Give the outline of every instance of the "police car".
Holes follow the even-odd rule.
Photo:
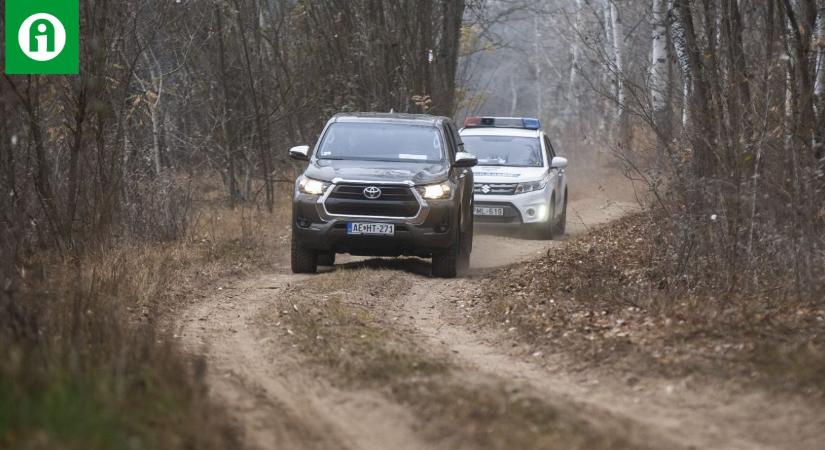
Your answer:
[[[565,232],[568,194],[565,172],[569,160],[557,155],[549,138],[541,129],[540,120],[530,118],[484,117],[470,117],[465,120],[465,126],[460,132],[466,151],[478,157],[478,164],[473,170],[475,178],[474,191],[475,202],[474,211],[476,224],[489,224],[512,225],[532,228],[541,238],[550,239]]]

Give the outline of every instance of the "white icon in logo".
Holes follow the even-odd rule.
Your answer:
[[[38,13],[27,18],[22,24],[18,33],[18,42],[21,49],[26,56],[33,60],[41,62],[49,61],[55,58],[61,53],[65,46],[66,42],[66,30],[62,23],[54,16],[46,13]]]
[[[377,199],[381,197],[382,193],[381,189],[373,186],[372,186],[365,188],[363,192],[364,196],[369,199]]]

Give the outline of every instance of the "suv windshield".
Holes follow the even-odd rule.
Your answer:
[[[437,128],[429,126],[383,123],[356,123],[339,122],[331,124],[319,146],[318,159],[387,161],[396,162],[441,162],[444,158],[444,153],[441,136]]]
[[[543,167],[544,161],[542,155],[541,141],[537,138],[529,137],[495,136],[462,136],[466,150],[476,156],[481,166],[539,167]]]

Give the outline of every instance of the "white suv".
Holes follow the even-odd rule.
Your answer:
[[[496,224],[532,227],[546,240],[565,233],[568,192],[565,172],[568,162],[566,158],[558,157],[548,137],[542,130],[539,119],[488,117],[471,117],[466,119],[465,126],[460,132],[466,151],[478,157],[478,165],[473,169],[475,178],[475,221],[479,224]]]

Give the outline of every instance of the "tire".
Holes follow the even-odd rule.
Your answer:
[[[317,257],[317,264],[320,266],[326,266],[331,267],[335,265],[336,253],[331,251],[332,252],[319,253]]]
[[[456,238],[453,244],[445,251],[433,254],[432,259],[432,273],[433,277],[442,278],[455,278],[458,274],[459,269],[464,263],[465,256],[463,251],[462,240],[464,233],[461,232],[461,213],[459,213],[459,220],[456,221],[456,229],[455,234]],[[469,255],[466,255],[466,264],[469,265]],[[470,239],[470,243],[473,241]]]
[[[432,258],[432,276],[438,278],[456,278],[458,271],[460,248],[460,244],[458,243],[452,246],[446,251],[434,254]]]
[[[460,249],[457,265],[458,272],[462,273],[469,269],[473,243],[474,232],[473,227],[473,222],[468,226],[468,231],[461,233],[459,245]]]
[[[294,234],[291,245],[291,268],[293,273],[298,274],[311,274],[317,272],[318,260],[318,256],[314,251],[304,248],[300,243],[296,241]]]
[[[564,199],[564,204],[562,213],[560,217],[556,226],[556,235],[563,236],[566,232],[566,221],[568,202],[568,194],[569,193],[565,192]]]

